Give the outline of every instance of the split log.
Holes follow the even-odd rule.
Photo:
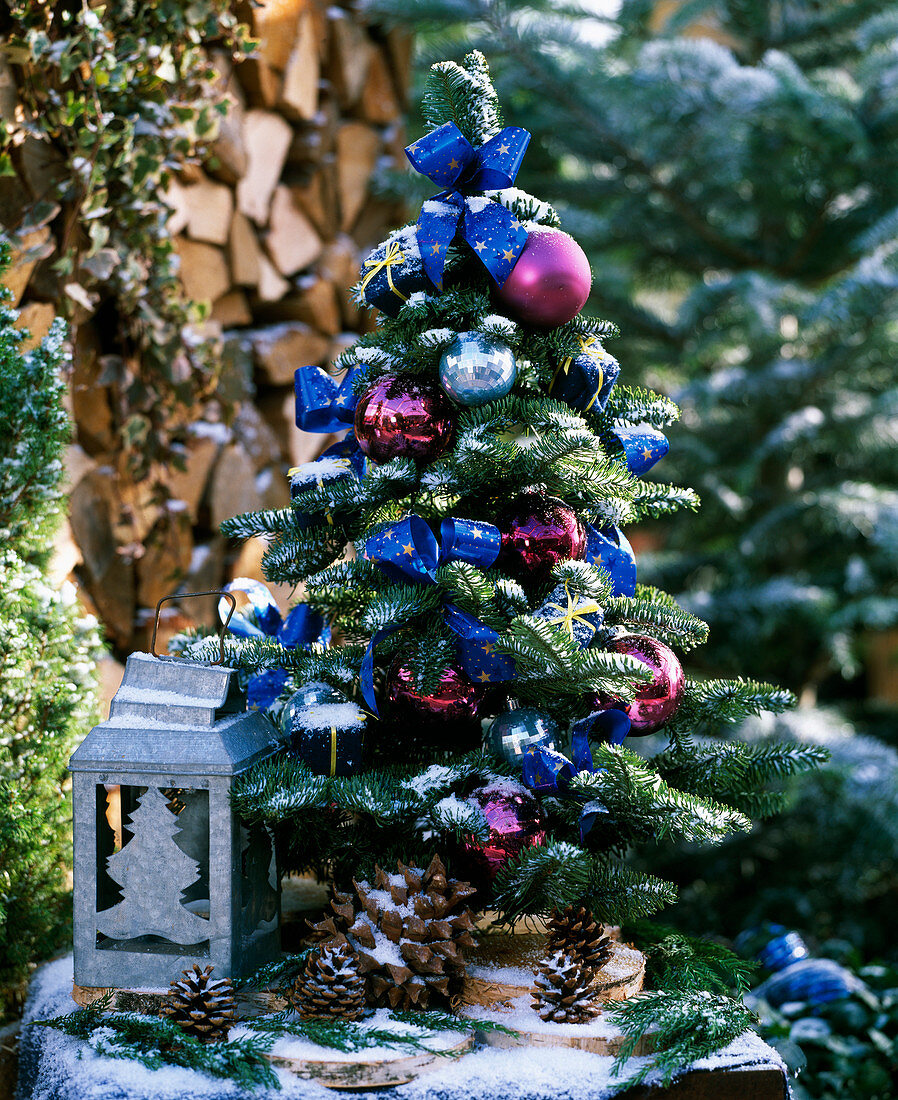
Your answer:
[[[365,202],[369,181],[381,148],[380,136],[364,123],[350,122],[339,127],[336,140],[337,152],[337,173],[341,215],[341,229],[348,231],[352,228]]]
[[[192,239],[213,244],[223,245],[227,242],[233,214],[234,202],[232,190],[226,185],[214,182],[204,175],[199,181],[185,189],[184,196],[188,211],[186,229]]]
[[[247,217],[238,210],[234,212],[228,238],[228,254],[233,282],[239,286],[257,287],[260,281],[260,265],[262,257],[262,250],[255,231]]]
[[[306,324],[293,321],[260,330],[251,337],[257,364],[268,381],[274,384],[292,384],[295,370],[298,366],[323,364],[327,359],[330,346],[329,340]]]
[[[15,323],[15,327],[20,330],[26,330],[30,334],[20,345],[20,350],[24,352],[37,347],[48,332],[56,314],[56,308],[50,303],[32,302],[22,308]]]
[[[386,59],[380,50],[375,50],[372,55],[367,77],[359,103],[359,108],[362,118],[378,125],[388,125],[394,123],[401,113],[397,100],[395,88]]]
[[[271,112],[259,110],[249,110],[244,117],[243,137],[248,159],[246,173],[237,188],[237,203],[240,210],[259,225],[267,224],[270,203],[281,174],[292,139],[293,132],[288,122],[280,116]]]
[[[229,291],[231,280],[227,260],[222,249],[213,245],[180,237],[175,240],[175,248],[180,260],[179,275],[180,280],[188,297],[197,302],[213,302]]]
[[[349,13],[333,7],[328,9],[328,42],[329,46],[328,69],[330,79],[336,91],[340,107],[344,109],[352,108],[359,100],[365,85],[375,48],[362,27],[350,18]]]
[[[307,12],[300,16],[294,46],[287,60],[280,96],[282,104],[293,114],[304,120],[312,120],[317,112],[320,74],[319,46],[315,19],[311,13]]]
[[[260,300],[264,302],[277,301],[290,291],[291,285],[277,270],[267,256],[261,255],[259,259],[259,270],[258,293]]]
[[[311,265],[321,253],[322,242],[311,222],[294,202],[290,189],[283,184],[275,188],[271,204],[269,220],[270,228],[266,238],[266,247],[270,257],[281,274],[289,276]]]
[[[246,295],[241,289],[234,289],[216,300],[213,304],[210,316],[211,320],[217,322],[224,328],[232,328],[246,326],[252,324],[254,317]]]

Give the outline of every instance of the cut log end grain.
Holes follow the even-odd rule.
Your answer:
[[[237,187],[237,206],[244,214],[259,225],[265,225],[268,220],[270,203],[281,174],[293,136],[292,128],[284,118],[270,111],[249,110],[244,117],[243,136],[247,157],[247,172]]]

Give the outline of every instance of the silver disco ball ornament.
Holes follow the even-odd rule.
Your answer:
[[[462,405],[471,406],[480,405],[503,397],[511,390],[517,375],[517,365],[513,354],[507,346],[498,341],[490,339],[477,332],[465,332],[458,335],[447,348],[441,357],[439,372],[441,385],[450,398]]]
[[[521,708],[500,713],[492,722],[487,733],[487,747],[493,754],[511,764],[522,764],[524,751],[532,747],[554,749],[556,740],[560,735],[559,726],[551,716],[544,712],[533,708]]]

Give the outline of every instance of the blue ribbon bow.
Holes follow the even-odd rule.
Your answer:
[[[632,597],[635,592],[637,573],[635,555],[629,542],[621,529],[614,524],[601,529],[586,524],[586,545],[583,558],[588,563],[602,568],[608,573],[612,584],[612,595]]]
[[[425,273],[441,290],[448,247],[458,230],[478,256],[500,288],[507,279],[527,240],[527,233],[517,218],[501,204],[472,193],[512,186],[530,140],[530,132],[518,127],[508,126],[476,150],[453,122],[448,122],[406,147],[406,153],[415,170],[447,189],[423,204],[418,223],[417,236]]]
[[[411,515],[370,537],[366,542],[365,557],[392,579],[427,584],[437,584],[436,569],[449,561],[465,561],[487,570],[495,561],[501,547],[501,536],[494,524],[448,518],[442,521],[439,543],[423,519],[416,515]],[[496,652],[498,632],[454,604],[447,602],[442,606],[446,624],[457,635],[459,662],[471,682],[484,684],[512,680],[517,671],[513,659]],[[374,652],[379,642],[399,628],[398,624],[378,630],[370,641],[360,669],[360,684],[363,697],[372,712],[378,715],[373,684]]]
[[[274,638],[286,649],[309,646],[316,643],[326,645],[330,639],[330,629],[320,614],[313,612],[307,604],[299,603],[283,618],[269,590],[261,582],[248,578],[238,578],[225,586],[224,592],[242,592],[248,596],[253,614],[251,619],[241,610],[234,611],[229,623],[229,630],[237,636],[247,638]],[[287,681],[287,672],[282,669],[270,669],[251,675],[247,688],[249,709],[267,709],[276,700]],[[223,597],[218,604],[218,615],[224,621],[229,605]]]
[[[622,710],[611,709],[591,714],[574,725],[572,729],[571,759],[559,752],[540,746],[531,746],[523,753],[523,781],[535,793],[565,796],[572,780],[580,773],[593,773],[595,769],[589,743],[590,735],[595,740],[616,745],[622,744],[631,727],[631,720]],[[607,809],[596,800],[584,804],[580,819],[581,840],[588,834],[598,816]]]
[[[303,431],[321,433],[332,433],[341,431],[353,425],[357,399],[353,391],[353,378],[358,368],[351,367],[340,385],[326,372],[318,366],[306,366],[295,369],[294,386],[296,401],[296,424]]]
[[[629,427],[619,426],[612,429],[612,434],[620,443],[628,470],[638,476],[644,474],[667,454],[669,449],[669,442],[663,433],[649,426]]]

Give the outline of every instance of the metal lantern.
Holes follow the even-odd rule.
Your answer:
[[[95,726],[72,756],[74,808],[74,919],[75,983],[89,987],[163,987],[194,963],[214,965],[217,975],[235,977],[248,973],[279,954],[280,889],[272,838],[262,825],[245,825],[230,808],[230,792],[236,776],[280,747],[275,725],[259,711],[248,712],[236,669],[220,665],[156,655],[154,630],[152,653],[131,654],[107,721]]]

